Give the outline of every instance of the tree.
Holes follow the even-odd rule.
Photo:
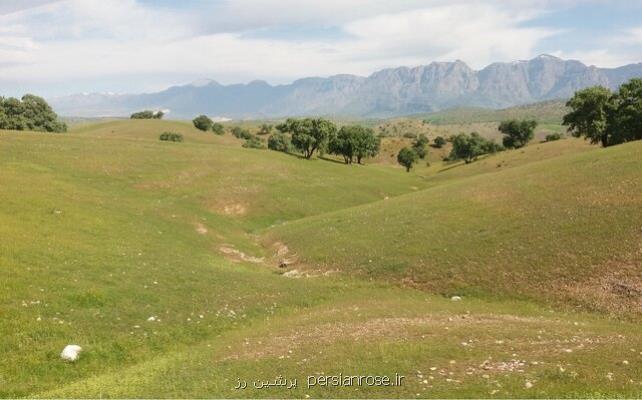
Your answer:
[[[259,135],[267,135],[271,133],[273,128],[273,126],[268,124],[262,124],[260,127],[258,132],[256,133]]]
[[[520,121],[516,120],[509,120],[507,121],[502,121],[497,129],[505,135],[503,139],[503,145],[507,148],[520,148],[526,145],[534,136],[534,130],[537,125],[537,122],[533,120],[524,120]]]
[[[359,125],[349,125],[342,127],[336,135],[331,138],[328,145],[328,150],[330,153],[343,156],[345,163],[350,165],[356,157],[357,163],[360,164],[363,158],[377,156],[380,145],[380,139],[376,137],[372,129],[363,127]]]
[[[310,159],[316,150],[324,151],[329,141],[336,133],[336,127],[331,121],[321,118],[316,118],[294,119],[290,118],[284,123],[277,126],[278,130],[284,133],[291,133],[291,143],[299,150],[303,153],[306,159]]]
[[[420,134],[413,142],[412,147],[419,157],[419,158],[423,159],[426,157],[427,153],[426,145],[430,142],[429,141],[425,134]]]
[[[404,146],[399,152],[397,156],[397,160],[399,164],[405,167],[407,172],[409,172],[413,165],[413,164],[417,162],[419,158],[416,152],[410,148]]]
[[[210,118],[205,115],[201,115],[192,120],[194,126],[198,129],[202,131],[206,131],[210,130],[213,124],[213,122]]]
[[[291,142],[289,136],[286,134],[281,132],[277,132],[269,136],[267,144],[269,149],[276,151],[286,152],[286,153],[291,151]]]
[[[244,144],[241,146],[245,148],[260,149],[264,149],[265,147],[263,140],[257,136],[253,135],[250,136],[250,137],[246,139]]]
[[[339,130],[336,136],[329,141],[328,148],[328,153],[339,155],[343,157],[346,164],[351,164],[354,158],[357,145],[356,130],[361,127],[355,126],[342,126]]]
[[[473,132],[469,135],[461,133],[450,138],[453,146],[448,159],[451,160],[463,159],[467,165],[468,164],[477,159],[480,155],[492,153],[504,150],[502,146],[482,137],[477,132]]]
[[[57,115],[43,98],[29,94],[28,93],[19,100],[15,98],[4,98],[0,97],[0,129],[22,130],[26,130],[50,132],[64,132],[68,129],[65,123],[58,121]]]
[[[607,108],[607,125],[606,132],[608,137],[607,141],[607,145],[613,145],[636,140],[642,140],[642,79],[635,78],[626,83],[621,85],[618,92],[612,99],[610,104]]]
[[[359,126],[355,133],[356,141],[355,156],[358,164],[362,164],[362,159],[368,157],[375,157],[379,153],[381,140],[376,136],[371,128],[366,128]]]
[[[234,126],[231,131],[233,136],[239,139],[243,139],[246,140],[250,139],[253,135],[250,132],[250,131],[244,128],[238,126]]]
[[[136,112],[132,114],[131,113],[130,119],[150,119],[154,118],[154,112],[149,110],[143,110],[145,111]]]
[[[441,148],[446,145],[447,141],[441,136],[437,136],[437,138],[436,136],[433,142],[435,148]]]
[[[563,136],[559,133],[555,132],[556,133],[547,134],[545,137],[545,142],[548,142],[560,140],[562,137]]]
[[[211,127],[211,129],[215,134],[220,135],[224,135],[225,132],[224,127],[221,123],[214,122]]]
[[[164,112],[161,110],[157,110],[153,115],[153,119],[162,119],[164,115]]]
[[[568,130],[573,136],[578,137],[583,136],[593,144],[600,142],[604,148],[609,145],[607,126],[608,115],[612,106],[613,96],[610,90],[601,86],[597,86],[577,91],[573,96],[565,105],[572,110],[563,117],[563,125],[568,126]]]

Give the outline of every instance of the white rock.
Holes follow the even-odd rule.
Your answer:
[[[525,383],[525,387],[528,389],[532,388],[533,387],[533,383],[529,381],[526,381]]]
[[[82,349],[80,346],[76,345],[67,345],[63,350],[61,354],[61,357],[63,360],[72,362],[77,360]]]
[[[459,296],[452,296],[451,299],[451,301],[460,301],[461,299],[461,297]]]
[[[150,322],[156,321],[156,317],[155,316],[151,316],[146,320]]]

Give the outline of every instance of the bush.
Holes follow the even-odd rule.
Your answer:
[[[408,133],[404,133],[403,136],[404,138],[415,139],[417,138],[417,134],[413,133],[406,132]]]
[[[144,110],[146,111],[142,111],[131,114],[130,119],[152,119],[154,116],[154,112],[149,110]]]
[[[192,120],[194,126],[198,129],[202,131],[206,131],[210,130],[213,124],[213,122],[210,118],[205,115],[201,115]]]
[[[260,135],[267,135],[271,133],[273,128],[273,126],[268,124],[262,124],[257,134]]]
[[[548,142],[560,140],[562,137],[563,136],[559,133],[550,133],[552,134],[547,134],[545,137],[545,141]]]
[[[462,133],[452,137],[452,141],[453,147],[449,156],[448,157],[448,161],[452,161],[462,159],[468,164],[477,159],[480,155],[498,152],[504,150],[504,147],[490,140],[485,139],[475,132],[474,132],[469,135]]]
[[[252,135],[250,135],[250,137],[246,139],[245,143],[241,147],[247,148],[260,149],[264,149],[265,147],[264,143],[262,139],[256,136]]]
[[[21,99],[0,97],[0,129],[15,130],[25,130],[51,132],[66,132],[67,128],[66,124],[57,120],[57,116],[48,104],[43,98],[28,94]]]
[[[181,134],[172,132],[164,132],[160,135],[159,139],[162,141],[178,142],[182,142],[183,141],[183,137]]]
[[[419,158],[423,159],[427,156],[427,151],[426,146],[429,142],[428,138],[424,134],[420,134],[417,138],[412,144],[412,148],[419,157]]]
[[[286,153],[291,151],[292,147],[290,139],[288,135],[281,132],[278,132],[273,134],[268,138],[267,145],[269,149],[276,151],[286,152]]]
[[[524,120],[520,121],[516,120],[510,120],[506,121],[502,121],[497,129],[504,134],[503,143],[504,147],[509,148],[520,148],[526,145],[534,136],[534,130],[537,125],[537,122],[533,120]]]
[[[438,136],[434,139],[433,144],[434,142],[434,147],[439,148],[441,148],[446,145],[447,141],[442,136]]]
[[[211,129],[215,134],[220,135],[224,135],[225,132],[224,127],[221,123],[218,123],[214,122],[211,127]]]
[[[252,138],[254,136],[247,129],[237,126],[236,126],[232,128],[232,135],[236,137],[236,138],[248,140]]]

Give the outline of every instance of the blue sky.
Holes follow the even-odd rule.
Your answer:
[[[590,65],[609,67],[642,61],[642,1],[447,0],[272,0],[180,0],[2,0],[0,4],[0,95],[18,96],[30,92],[50,97],[81,92],[106,92],[129,93],[158,90],[207,77],[223,83],[246,82],[259,79],[274,83],[286,83],[305,76],[326,76],[339,73],[366,75],[382,68],[461,59],[477,70],[494,61],[510,61],[530,58],[543,53],[579,60]]]

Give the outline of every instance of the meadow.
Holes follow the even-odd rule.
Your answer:
[[[65,134],[0,131],[0,352],[0,397],[265,397],[416,397],[638,397],[642,395],[642,337],[639,333],[642,193],[642,147],[639,142],[601,150],[575,138],[487,156],[469,165],[443,163],[435,150],[430,166],[422,165],[410,173],[379,158],[349,167],[331,159],[303,160],[295,155],[241,148],[239,139],[200,132],[184,121],[119,120],[79,124]],[[406,376],[402,385],[382,387],[306,387],[306,377],[339,374]],[[84,347],[78,362],[60,361],[60,350],[70,342]],[[252,381],[272,381],[281,377],[298,380],[297,387],[253,387]],[[184,143],[160,142],[157,136],[165,130],[183,134]],[[248,389],[234,389],[240,380],[250,382]]]

